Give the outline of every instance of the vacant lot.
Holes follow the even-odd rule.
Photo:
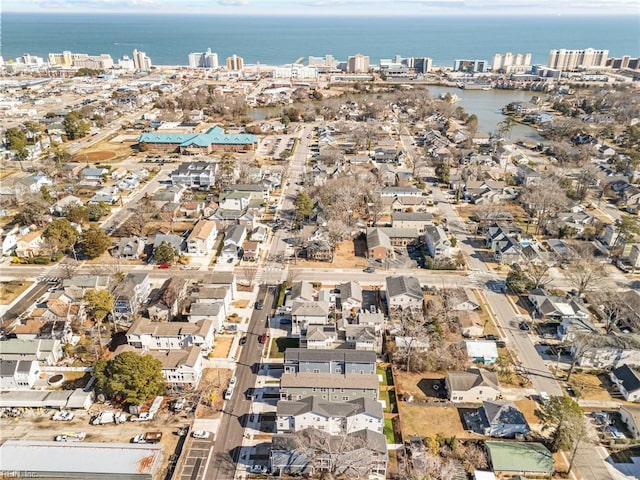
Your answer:
[[[246,308],[250,302],[249,301],[248,299],[239,299],[232,302],[232,306],[236,308]]]
[[[209,357],[214,358],[226,358],[229,354],[232,345],[233,337],[229,337],[217,336],[215,340],[214,346],[211,352],[210,351]]]
[[[98,151],[94,151],[82,153],[75,156],[72,160],[79,162],[92,162],[90,163],[109,161],[113,159],[117,156],[116,152],[112,150],[100,150]]]
[[[356,256],[356,249],[352,240],[347,240],[337,244],[334,253],[333,262],[324,262],[303,260],[297,259],[297,266],[308,268],[363,268],[367,266],[367,260],[362,257]]]
[[[616,401],[617,399],[613,398],[609,392],[612,385],[608,377],[604,374],[594,374],[582,372],[574,372],[571,376],[569,383],[578,397],[585,400]]]
[[[425,386],[426,384],[430,384],[429,380],[443,381],[445,377],[441,374],[432,372],[418,373],[409,373],[402,371],[404,372],[396,372],[395,377],[397,397],[402,398],[402,394],[409,394],[413,396],[414,401],[423,401],[427,400],[427,393],[431,397],[431,393]]]
[[[7,305],[11,303],[29,287],[33,282],[9,281],[7,282],[0,282],[0,304]]]
[[[401,429],[404,439],[415,435],[420,436],[435,435],[440,434],[446,437],[455,437],[459,439],[478,439],[482,436],[467,431],[462,422],[458,409],[452,406],[429,406],[417,405],[400,401],[398,405],[401,425]]]

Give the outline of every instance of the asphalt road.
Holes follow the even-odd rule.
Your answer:
[[[45,282],[40,282],[32,287],[30,291],[19,301],[8,310],[1,318],[2,322],[14,320],[30,308],[32,304],[37,301],[39,297],[43,295],[51,285],[50,285]]]
[[[243,440],[244,426],[248,421],[251,410],[251,401],[246,399],[245,392],[256,385],[258,368],[265,345],[259,344],[258,337],[267,331],[266,325],[267,317],[275,300],[275,289],[262,287],[259,291],[257,299],[264,299],[264,309],[254,311],[248,327],[246,344],[241,349],[235,374],[237,379],[232,400],[225,402],[225,408],[217,434],[212,455],[206,468],[205,480],[228,480],[234,478],[235,473]]]

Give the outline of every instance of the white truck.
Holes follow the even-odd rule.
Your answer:
[[[119,424],[125,422],[127,417],[125,413],[117,413],[111,410],[107,410],[100,413],[91,420],[91,425]]]

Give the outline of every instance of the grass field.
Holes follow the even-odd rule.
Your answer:
[[[0,282],[0,304],[7,305],[11,303],[28,288],[33,282],[10,281],[8,282]]]
[[[604,374],[596,374],[574,371],[571,376],[569,383],[579,398],[585,400],[615,401],[617,400],[610,395],[608,389],[611,385],[609,378]]]
[[[414,401],[424,401],[428,398],[420,386],[420,382],[425,379],[442,379],[445,377],[441,374],[431,372],[419,373],[409,373],[402,371],[404,372],[396,372],[395,377],[397,394],[399,395],[407,393],[413,396]]]

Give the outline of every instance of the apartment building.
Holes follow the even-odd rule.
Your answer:
[[[347,68],[347,73],[352,73],[357,74],[368,73],[370,65],[370,61],[369,57],[358,53],[358,54],[348,57]]]
[[[492,69],[493,72],[499,72],[508,74],[515,73],[523,73],[531,70],[532,53],[520,53],[514,54],[510,52],[506,53],[496,53],[493,58]]]
[[[553,69],[567,71],[590,68],[597,68],[606,67],[609,50],[597,50],[589,48],[582,50],[577,50],[559,49],[551,50],[548,59],[547,66]]]
[[[190,68],[206,68],[217,69],[219,66],[218,61],[218,57],[217,53],[213,53],[209,47],[205,52],[191,53],[188,55],[189,65]]]

